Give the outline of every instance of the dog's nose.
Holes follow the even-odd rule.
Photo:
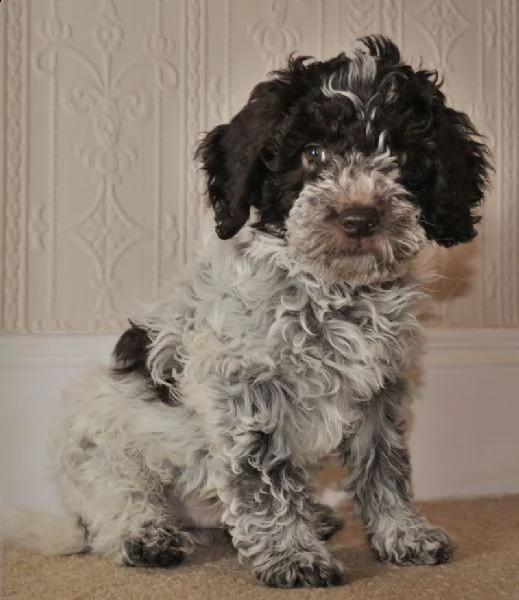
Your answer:
[[[367,237],[375,233],[376,229],[380,222],[380,216],[378,210],[374,207],[357,207],[344,210],[339,217],[341,225],[349,237]]]

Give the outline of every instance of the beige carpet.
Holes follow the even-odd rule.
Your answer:
[[[358,523],[348,515],[345,529],[330,542],[333,552],[347,566],[350,584],[338,588],[314,590],[275,590],[265,588],[256,583],[247,567],[239,565],[234,551],[223,539],[209,548],[200,548],[185,564],[170,570],[143,570],[118,567],[103,559],[90,556],[44,557],[9,547],[4,551],[3,570],[3,598],[13,600],[255,600],[282,598],[329,600],[519,600],[519,495],[500,498],[488,498],[475,500],[424,504],[419,507],[430,519],[448,529],[457,541],[457,550],[452,564],[434,567],[403,567],[387,566],[377,563],[364,541]]]

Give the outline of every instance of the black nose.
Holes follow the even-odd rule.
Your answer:
[[[341,225],[348,236],[355,237],[366,237],[372,235],[376,230],[380,222],[380,216],[378,210],[373,207],[357,207],[344,210],[339,217]]]

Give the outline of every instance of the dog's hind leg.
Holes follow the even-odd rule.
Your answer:
[[[193,544],[190,534],[182,530],[180,520],[167,502],[163,484],[142,465],[138,457],[112,453],[106,448],[93,447],[83,454],[80,467],[68,479],[65,486],[61,485],[64,502],[68,509],[79,517],[85,530],[90,549],[93,553],[112,557],[117,563],[129,566],[166,567],[180,563]]]
[[[127,566],[152,567],[170,567],[180,563],[191,549],[193,544],[190,535],[176,527],[160,520],[142,523],[139,529],[133,532],[133,536],[127,537],[123,540],[120,558],[122,563]]]
[[[111,557],[120,564],[136,566],[170,566],[180,562],[193,545],[192,536],[182,529],[182,520],[168,499],[168,490],[174,483],[178,468],[167,461],[178,451],[170,442],[170,431],[180,417],[181,409],[167,408],[161,402],[154,404],[146,401],[145,393],[150,393],[146,385],[133,375],[124,380],[113,378],[108,370],[100,370],[93,373],[68,391],[60,423],[54,435],[51,450],[59,490],[64,507],[69,513],[79,519],[85,529],[88,544],[93,553]]]
[[[329,540],[334,534],[342,529],[344,525],[343,521],[335,513],[332,507],[322,503],[314,502],[311,507],[315,523],[315,528],[317,535],[320,540]]]

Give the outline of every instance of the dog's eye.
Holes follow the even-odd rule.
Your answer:
[[[307,168],[316,166],[320,165],[324,163],[328,160],[329,153],[323,148],[317,145],[308,145],[303,151],[302,155],[302,159],[303,165]]]

